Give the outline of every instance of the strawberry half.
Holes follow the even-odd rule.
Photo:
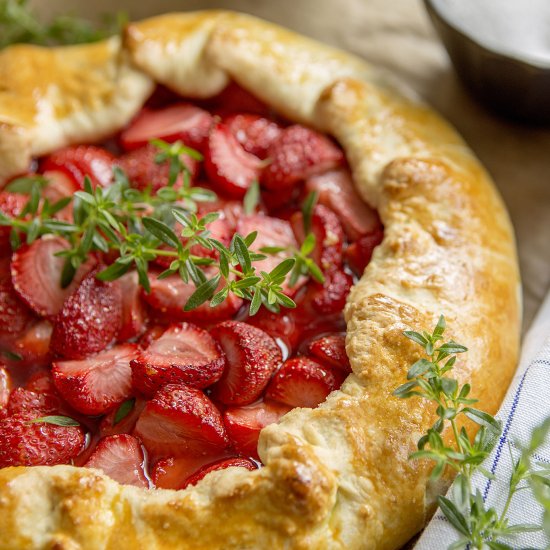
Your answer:
[[[344,162],[344,155],[341,149],[325,136],[301,125],[293,125],[284,129],[278,138],[269,147],[267,155],[273,161],[265,167],[261,175],[261,182],[267,189],[275,191],[291,187],[311,176],[339,166]]]
[[[355,275],[359,277],[362,275],[366,267],[370,261],[375,248],[383,241],[383,230],[379,229],[360,238],[355,242],[349,245],[345,251],[344,256],[346,262]]]
[[[121,146],[126,150],[132,150],[147,144],[152,139],[159,139],[171,143],[180,140],[187,146],[197,149],[202,149],[206,141],[213,119],[210,113],[196,106],[186,103],[179,103],[160,109],[143,109],[125,130],[120,135]]]
[[[315,205],[311,215],[311,231],[314,235],[316,240],[315,248],[311,254],[311,257],[324,273],[342,267],[342,253],[344,234],[342,227],[338,218],[330,209],[322,205]],[[304,230],[303,213],[299,212],[295,212],[291,218],[291,223],[296,237],[300,243],[303,243],[305,237]]]
[[[157,148],[152,145],[146,145],[120,156],[117,163],[126,174],[132,186],[138,189],[143,190],[149,187],[155,192],[162,187],[168,186],[169,182],[169,162],[164,162],[159,164],[154,161],[159,152]],[[196,160],[187,155],[183,155],[182,160],[190,172],[191,182],[196,175],[198,168],[198,164]],[[174,185],[181,186],[182,180],[180,176]]]
[[[204,466],[194,474],[187,478],[181,489],[187,488],[186,487],[195,485],[210,473],[214,471],[222,470],[231,467],[239,467],[244,468],[250,471],[257,469],[258,465],[251,460],[243,457],[236,457],[227,459]]]
[[[69,245],[61,236],[52,238],[41,238],[28,245],[23,245],[13,255],[11,265],[11,272],[14,288],[25,303],[39,315],[52,318],[58,314],[67,298],[72,294],[96,263],[95,258],[91,258],[80,266],[70,284],[65,288],[61,288],[61,279],[65,258],[54,255],[67,249]]]
[[[120,285],[112,283],[107,283],[96,279],[94,271],[87,276],[73,293],[68,297],[59,313],[55,318],[51,344],[52,351],[69,359],[80,359],[103,350],[116,338],[120,327],[122,310]]]
[[[226,364],[225,358],[218,344],[206,331],[192,324],[184,322],[167,329],[161,337],[152,342],[146,350],[142,351],[131,363],[133,384],[138,390],[147,395],[151,395],[160,388],[168,384],[185,384],[198,388],[206,388],[220,379]]]
[[[178,490],[184,487],[187,479],[195,473],[202,467],[212,463],[212,456],[194,455],[176,458],[172,457],[159,459],[151,470],[151,478],[155,486],[158,488]]]
[[[120,434],[131,433],[134,428],[138,418],[146,404],[145,400],[137,398],[134,402],[133,406],[129,412],[117,422],[117,415],[120,407],[116,407],[103,417],[99,426],[99,433],[100,437]]]
[[[227,432],[234,448],[239,454],[259,458],[257,450],[259,434],[264,427],[277,422],[283,415],[291,409],[289,406],[275,402],[265,401],[242,407],[232,407],[227,409],[224,413],[223,417]]]
[[[205,155],[205,169],[211,183],[221,192],[235,198],[242,198],[253,182],[258,180],[262,166],[262,161],[257,157],[247,152],[237,140],[228,127],[222,123],[218,123],[211,130]]]
[[[255,96],[240,86],[235,82],[230,82],[218,95],[210,100],[209,103],[216,113],[221,116],[226,116],[232,113],[252,113],[264,116],[270,115],[270,108],[263,102]]]
[[[227,366],[220,380],[212,389],[213,398],[225,404],[242,405],[251,403],[259,398],[268,383],[271,376],[282,361],[281,351],[272,337],[256,327],[239,321],[224,321],[211,329],[211,334],[220,344],[226,356]]]
[[[281,340],[288,348],[289,355],[298,344],[301,336],[299,327],[294,314],[294,310],[283,310],[279,313],[274,313],[265,308],[261,308],[256,315],[246,318],[245,321],[250,324],[256,326],[264,331],[274,338]]]
[[[68,403],[76,410],[87,415],[99,415],[108,412],[130,396],[132,391],[130,362],[137,356],[137,346],[132,344],[126,344],[117,346],[82,360],[60,361],[52,363],[52,374],[56,388]]]
[[[84,446],[85,440],[84,432],[80,426],[61,426],[44,423],[32,423],[27,415],[16,415],[0,420],[0,468],[11,466],[31,466],[65,464],[77,456]]]
[[[7,257],[0,259],[0,344],[7,345],[11,345],[13,341],[23,334],[26,329],[30,326],[34,319],[32,312],[20,299],[13,286],[12,279],[10,273],[10,259]]]
[[[306,191],[317,191],[319,202],[334,211],[338,216],[347,235],[351,240],[355,240],[364,235],[380,229],[381,223],[377,212],[367,205],[355,189],[350,172],[345,169],[331,171],[308,178],[306,185]]]
[[[105,437],[99,441],[94,451],[84,466],[85,467],[98,469],[111,478],[119,483],[126,485],[133,485],[139,487],[148,488],[149,484],[144,473],[144,453],[138,440],[133,436],[126,434]]]
[[[42,320],[33,324],[22,333],[13,343],[11,347],[13,352],[20,356],[23,364],[35,367],[40,366],[48,366],[51,362],[50,344],[53,327],[52,323],[46,320]]]
[[[323,314],[333,314],[340,313],[343,309],[346,303],[347,297],[353,284],[353,279],[351,275],[338,269],[324,274],[325,280],[323,284],[318,283],[313,281],[309,283],[303,302],[309,310]]]
[[[315,361],[306,357],[296,357],[286,361],[270,382],[266,392],[266,397],[280,402],[292,407],[302,407],[313,408],[323,402],[329,393],[338,388],[342,380],[335,375],[333,371],[326,368]]]
[[[223,424],[221,415],[216,407],[201,390],[183,385],[171,384],[158,391],[154,398],[148,402],[139,418],[134,431],[135,435],[140,438],[148,452],[155,457],[177,457],[194,455],[210,455],[218,453],[227,448],[229,441]]]
[[[136,271],[132,271],[127,273],[117,280],[120,286],[122,300],[121,327],[118,336],[118,342],[124,342],[139,337],[146,330],[147,317],[147,313],[145,305],[141,298],[141,288],[138,281],[138,276]]]
[[[11,218],[14,218],[20,215],[29,199],[27,195],[19,193],[15,193],[4,191],[0,191],[0,212]],[[9,237],[12,229],[8,226],[0,226],[0,253],[2,255],[11,253],[11,249]]]
[[[77,145],[60,149],[46,157],[41,163],[41,172],[55,171],[59,170],[65,172],[82,190],[84,187],[84,180],[85,176],[89,176],[93,187],[99,186],[103,187],[107,187],[112,183],[113,175],[112,170],[115,162],[115,158],[110,152],[103,148],[91,145]]]
[[[280,135],[282,131],[282,127],[272,120],[257,115],[246,113],[241,113],[227,117],[224,122],[231,132],[246,151],[262,159],[266,158],[269,147]]]
[[[345,334],[331,334],[314,339],[310,342],[307,349],[309,353],[326,365],[337,368],[346,373],[351,373],[352,371],[349,359],[346,352],[345,343]]]
[[[22,387],[18,387],[13,390],[10,395],[7,407],[8,415],[28,414],[34,417],[43,416],[54,414],[59,414],[62,406],[59,397],[52,392],[43,392],[39,393],[34,391],[28,390]]]
[[[243,300],[232,294],[218,306],[211,308],[208,301],[188,313],[183,309],[191,295],[195,292],[196,288],[192,282],[186,283],[177,275],[173,275],[164,279],[158,279],[159,272],[150,270],[150,293],[143,293],[142,297],[153,309],[162,314],[162,318],[177,321],[188,320],[192,319],[197,322],[216,322],[233,316],[239,309]]]

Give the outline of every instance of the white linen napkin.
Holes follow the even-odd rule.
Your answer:
[[[483,466],[496,475],[496,479],[491,481],[480,474],[475,475],[473,481],[473,490],[480,489],[487,504],[495,507],[500,513],[506,499],[509,479],[512,469],[512,459],[517,460],[521,448],[529,442],[532,430],[550,416],[550,294],[548,294],[533,324],[525,337],[519,366],[497,418],[502,421],[503,431],[500,439]],[[415,546],[413,550],[444,550],[461,537],[438,509]],[[522,490],[515,495],[509,510],[509,525],[531,523],[542,525],[542,507],[534,498],[530,490]],[[542,531],[522,534],[510,539],[501,539],[514,548],[522,549],[529,548],[543,549],[550,548],[550,541]],[[550,464],[550,445],[547,441],[537,452],[533,459],[539,462]],[[450,490],[447,497],[452,499]]]

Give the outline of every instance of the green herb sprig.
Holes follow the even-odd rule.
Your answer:
[[[443,343],[443,335],[446,327],[445,320],[442,315],[432,333],[425,332],[405,331],[405,336],[422,347],[426,356],[419,359],[409,368],[407,375],[408,381],[396,389],[392,395],[402,398],[419,397],[436,404],[437,420],[418,441],[418,451],[411,453],[410,459],[428,459],[436,462],[431,474],[432,481],[438,479],[448,467],[457,472],[452,492],[453,500],[442,496],[438,497],[439,508],[459,534],[459,539],[449,546],[449,550],[467,549],[507,549],[512,547],[502,540],[524,532],[540,530],[539,526],[527,524],[510,525],[507,515],[514,495],[525,486],[525,481],[533,478],[529,466],[529,457],[533,450],[523,454],[515,463],[508,485],[507,498],[500,513],[493,507],[486,506],[481,491],[472,489],[472,476],[477,471],[489,478],[494,476],[480,465],[490,453],[501,434],[501,424],[490,414],[472,407],[476,400],[469,397],[470,384],[459,385],[458,381],[446,375],[453,370],[458,354],[467,352],[467,348],[451,340]],[[480,426],[477,433],[472,437],[465,427],[458,429],[457,419],[464,416]],[[444,442],[443,433],[449,427],[453,438],[453,443],[449,446]]]

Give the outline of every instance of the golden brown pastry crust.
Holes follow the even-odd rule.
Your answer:
[[[129,120],[151,87],[149,77],[187,95],[208,96],[216,93],[232,78],[294,121],[299,120],[335,136],[346,151],[360,194],[380,211],[386,234],[360,282],[353,289],[345,311],[348,328],[347,348],[354,374],[317,409],[296,409],[261,433],[259,452],[266,467],[254,472],[231,469],[210,474],[198,486],[182,491],[148,491],[120,485],[94,471],[65,466],[0,469],[0,548],[120,549],[285,548],[308,549],[398,548],[422,527],[432,509],[434,488],[428,486],[429,464],[407,460],[421,433],[433,422],[433,410],[417,399],[403,400],[391,397],[419,350],[401,335],[404,329],[433,326],[439,315],[444,312],[454,338],[471,348],[457,368],[459,378],[471,380],[482,408],[495,413],[516,365],[520,321],[519,280],[512,229],[504,207],[487,174],[455,132],[432,111],[391,91],[380,73],[355,58],[256,19],[224,11],[166,15],[128,26],[117,60],[119,70],[142,83],[125,116],[100,126],[89,125],[89,138],[114,131]],[[60,50],[48,51],[22,46],[0,53],[0,81],[9,83],[0,90],[0,159],[17,156],[10,144],[41,132],[29,90],[42,86],[31,75],[26,82],[5,79],[14,58],[27,55],[44,72]],[[13,172],[21,169],[30,154],[42,153],[83,136],[73,131],[50,145],[28,143],[24,158],[10,164]],[[61,88],[56,100],[87,112],[91,104],[81,102],[79,88]],[[106,45],[77,47],[85,63]],[[67,114],[61,111],[55,123],[62,126]],[[113,96],[100,109],[108,109],[117,98]],[[115,95],[118,85],[106,82]]]

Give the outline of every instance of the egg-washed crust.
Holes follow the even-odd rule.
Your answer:
[[[392,91],[380,72],[356,58],[257,19],[229,12],[210,11],[167,15],[129,25],[123,37],[94,45],[45,50],[30,46],[14,46],[0,53],[0,157],[4,178],[26,167],[30,155],[43,154],[65,144],[105,137],[124,126],[137,111],[157,81],[187,96],[208,97],[218,93],[231,78],[286,116],[334,136],[345,149],[360,195],[379,211],[386,233],[359,283],[353,289],[346,308],[347,348],[354,374],[317,409],[296,409],[261,433],[259,452],[265,467],[253,472],[233,468],[212,473],[196,486],[183,491],[145,490],[120,485],[95,471],[67,466],[4,469],[0,471],[0,548],[113,549],[137,548],[158,549],[310,549],[398,548],[423,526],[433,507],[435,487],[428,486],[430,463],[407,460],[419,437],[434,420],[433,408],[418,399],[402,400],[390,395],[404,380],[408,366],[417,358],[420,349],[401,335],[405,329],[431,328],[444,312],[452,337],[470,348],[454,369],[461,381],[471,381],[481,408],[494,413],[502,400],[516,365],[520,319],[519,278],[512,230],[507,213],[486,172],[454,131],[429,109]]]

